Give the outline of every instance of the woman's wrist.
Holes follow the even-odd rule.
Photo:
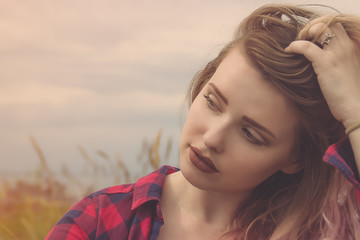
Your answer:
[[[360,107],[358,108],[354,108],[357,110],[353,110],[351,116],[348,116],[344,121],[343,119],[342,123],[346,130],[345,131],[346,134],[348,134],[352,131],[359,127],[356,126],[360,123]]]
[[[360,120],[357,122],[356,122],[353,124],[347,127],[345,131],[345,135],[346,133],[347,135],[356,130],[360,130]]]

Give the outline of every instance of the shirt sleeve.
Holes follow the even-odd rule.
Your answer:
[[[92,197],[85,197],[73,206],[59,221],[49,233],[45,240],[55,240],[61,239],[68,240],[93,239],[96,233],[97,216],[94,203]]]
[[[347,180],[351,182],[357,190],[357,196],[360,202],[360,181],[359,174],[351,144],[348,138],[343,140],[330,146],[324,154],[323,161],[330,164],[335,167],[339,169]]]

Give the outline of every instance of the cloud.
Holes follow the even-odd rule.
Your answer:
[[[24,89],[15,89],[12,91],[1,92],[0,97],[0,111],[5,113],[2,118],[3,127],[6,122],[8,123],[6,127],[16,126],[16,123],[32,127],[42,125],[47,126],[56,123],[61,123],[68,126],[72,124],[76,126],[81,124],[88,123],[101,124],[100,120],[105,121],[104,124],[129,124],[129,115],[132,119],[137,117],[148,118],[157,116],[176,115],[184,98],[183,94],[177,94],[155,93],[150,91],[140,90],[130,91],[119,94],[98,92],[87,89],[70,87],[63,87],[47,85],[31,85]],[[21,94],[16,94],[21,91]]]
[[[4,146],[0,150],[0,169],[14,169],[23,166],[32,166],[29,156],[34,160],[34,155],[27,139],[28,134],[32,133],[37,137],[53,162],[59,162],[65,159],[77,159],[78,155],[66,150],[81,143],[91,148],[106,145],[109,152],[117,152],[119,147],[123,146],[124,155],[133,156],[142,138],[154,135],[160,127],[166,128],[166,132],[171,133],[179,132],[179,114],[186,88],[193,75],[211,59],[231,36],[235,27],[243,17],[259,6],[273,1],[258,0],[254,1],[237,1],[233,0],[217,1],[175,1],[161,0],[147,1],[111,0],[97,1],[93,0],[63,1],[33,0],[35,1],[3,1],[0,10],[0,31],[1,35],[0,54],[0,111],[2,116],[0,120],[0,143]],[[325,0],[320,2],[333,5],[343,11],[358,11],[356,0],[338,1]]]

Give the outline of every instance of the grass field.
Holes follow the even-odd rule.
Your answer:
[[[16,239],[19,240],[35,240],[44,239],[47,234],[56,223],[73,204],[78,201],[80,196],[84,196],[96,190],[97,186],[92,183],[104,176],[111,176],[112,182],[108,185],[113,185],[131,182],[135,181],[139,176],[135,176],[126,166],[118,155],[115,159],[111,159],[108,154],[100,150],[96,151],[96,157],[102,159],[102,161],[95,161],[80,145],[78,148],[86,163],[84,166],[84,174],[88,179],[92,179],[92,182],[84,182],[70,172],[66,166],[63,167],[61,173],[56,173],[49,167],[42,151],[35,139],[31,137],[30,140],[39,158],[39,168],[28,176],[10,180],[6,179],[0,179],[0,240]],[[162,155],[159,151],[162,133],[160,129],[155,139],[150,143],[144,139],[137,161],[142,170],[143,175],[152,170],[157,169],[168,161],[171,149],[172,140],[168,139],[166,145],[165,151]]]

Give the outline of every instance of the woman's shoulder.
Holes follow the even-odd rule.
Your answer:
[[[179,169],[175,167],[164,165],[164,166],[137,180],[135,183],[118,185],[105,188],[95,192],[82,199],[78,204],[82,205],[85,204],[86,206],[93,205],[93,208],[98,209],[111,209],[108,207],[112,206],[118,209],[127,210],[134,210],[147,202],[152,201],[160,201],[161,196],[162,192],[162,187],[166,177],[166,175],[179,171]]]
[[[165,180],[166,175],[179,171],[179,169],[175,167],[164,165],[157,170],[152,172],[147,175],[140,178],[134,183],[124,184],[108,187],[95,192],[86,197],[95,200],[104,198],[105,196],[112,199],[114,203],[114,201],[120,200],[126,197],[126,196],[130,196],[135,195],[135,198],[141,198],[142,196],[146,196],[150,197],[155,196],[162,193],[159,191],[157,195],[157,190],[161,190],[163,184]]]
[[[97,236],[104,235],[111,236],[120,231],[125,237],[132,232],[136,233],[152,227],[146,225],[148,219],[152,219],[159,201],[162,193],[162,188],[166,175],[170,174],[179,170],[179,169],[169,166],[164,166],[159,169],[139,179],[136,183],[119,185],[106,188],[93,193],[85,197],[74,205],[63,217],[51,231],[47,239],[65,239],[68,237],[81,236],[85,239],[93,239],[95,234]],[[154,202],[157,204],[146,204],[149,202]]]

